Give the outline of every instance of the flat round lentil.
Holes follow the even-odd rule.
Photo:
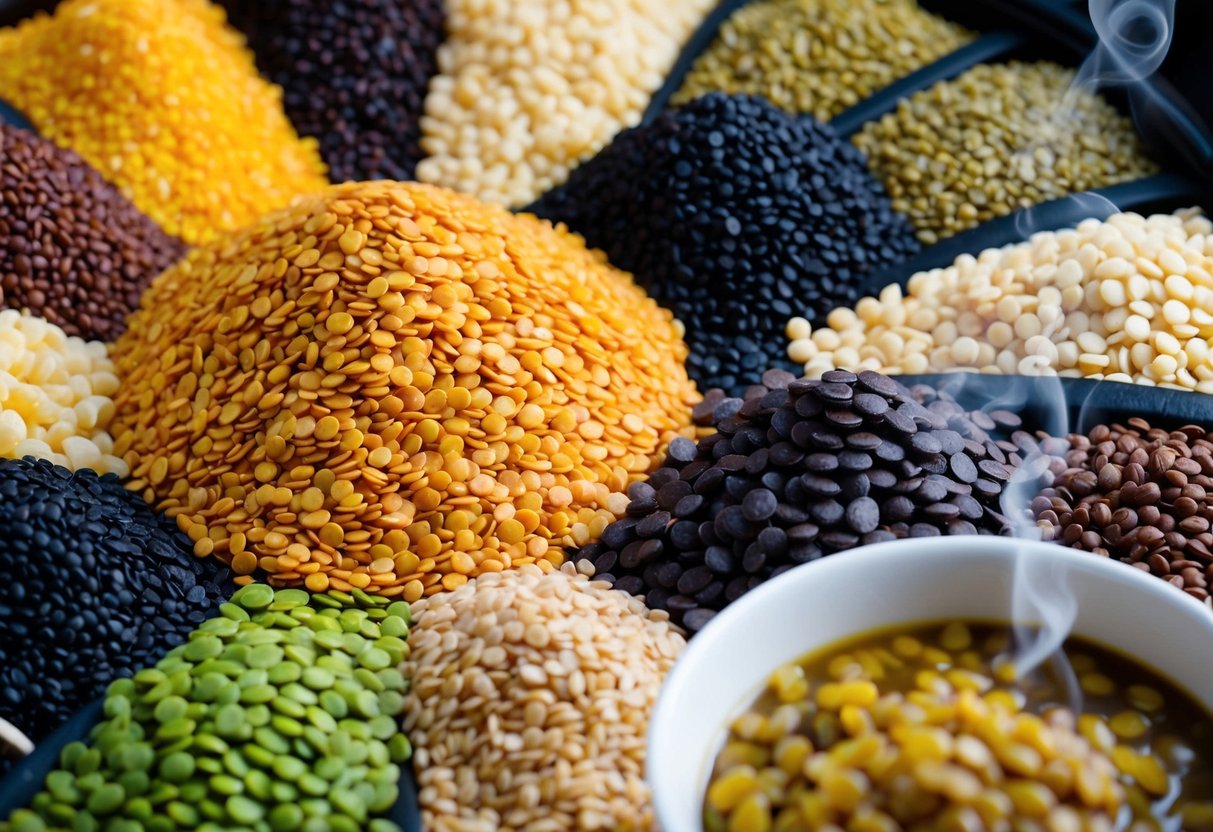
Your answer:
[[[117,396],[116,451],[133,464],[131,486],[154,500],[195,540],[195,553],[220,557],[244,576],[263,569],[271,584],[401,595],[408,600],[459,586],[474,575],[529,562],[560,563],[564,546],[585,544],[622,510],[624,488],[651,468],[669,439],[689,429],[689,411],[698,397],[685,374],[679,326],[630,282],[568,232],[429,186],[383,183],[344,184],[191,255],[156,280],[113,352],[124,383]],[[391,455],[386,467],[371,463],[381,448]],[[390,290],[379,295],[368,287],[381,277]]]

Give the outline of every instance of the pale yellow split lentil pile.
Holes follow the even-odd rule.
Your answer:
[[[201,555],[219,556],[244,577],[261,570],[273,585],[304,585],[313,590],[358,588],[408,599],[457,587],[475,575],[533,562],[549,569],[563,561],[563,547],[586,545],[626,508],[625,488],[660,462],[667,440],[690,429],[690,408],[700,398],[686,375],[680,325],[579,237],[548,223],[433,186],[376,182],[342,184],[197,250],[156,280],[112,351],[123,383],[116,398],[115,449],[132,465],[132,486],[178,521]]]
[[[502,574],[486,575],[442,598],[424,599],[412,608],[418,625],[410,632],[410,652],[401,669],[413,684],[405,706],[404,729],[413,744],[424,828],[436,832],[560,832],[575,830],[625,830],[643,832],[656,828],[648,787],[643,779],[647,720],[664,679],[686,642],[664,612],[649,611],[636,598],[577,574],[569,563],[560,570],[546,575],[532,565]]]
[[[712,0],[560,0],[448,0],[447,37],[438,50],[439,75],[432,77],[421,122],[423,159],[417,168],[417,178],[510,206],[525,205],[567,179],[570,170],[605,146],[617,132],[638,122],[652,94],[660,87],[684,42],[714,4]]]
[[[1050,62],[979,65],[951,81],[945,81],[901,101],[895,111],[866,125],[853,139],[889,192],[894,208],[910,216],[923,242],[931,243],[1019,209],[1080,192],[1140,178],[1158,170],[1148,157],[1130,120],[1086,87],[1076,85],[1076,71]]]
[[[710,46],[697,59],[671,103],[681,104],[710,92],[760,95],[789,112],[809,114],[825,122],[895,81],[967,44],[974,36],[961,27],[922,9],[914,0],[763,0],[747,3],[729,17]]]
[[[824,326],[814,330],[806,319],[796,317],[788,323],[789,354],[812,378],[834,368],[877,370],[889,374],[973,370],[985,373],[1085,377],[1213,393],[1213,222],[1194,210],[1168,215],[1117,214],[1106,221],[1086,220],[1074,229],[1036,233],[1029,241],[958,258],[950,267],[914,274],[905,293],[895,284],[855,306],[831,311]]]
[[[169,233],[194,245],[288,204],[297,194],[321,190],[328,182],[315,140],[299,138],[283,111],[281,90],[260,78],[242,36],[226,25],[223,10],[205,0],[66,0],[52,16],[42,14],[0,34],[0,91],[52,142],[75,151]]]
[[[125,462],[114,455],[112,438],[105,430],[114,413],[112,397],[119,385],[104,343],[66,335],[61,328],[38,317],[11,310],[0,311],[0,457],[19,458],[28,455],[50,460],[71,470],[87,468],[124,475],[129,472]]]

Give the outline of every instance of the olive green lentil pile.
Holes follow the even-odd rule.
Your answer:
[[[195,554],[219,556],[244,577],[260,569],[276,585],[365,589],[410,600],[461,585],[474,575],[536,561],[549,569],[563,560],[562,548],[593,540],[626,506],[625,488],[657,465],[669,439],[690,428],[690,407],[699,399],[686,374],[680,324],[578,237],[541,221],[432,186],[377,182],[341,185],[194,252],[156,280],[113,352],[123,383],[115,397],[114,450],[132,466],[131,486],[168,513],[195,542]]]
[[[391,832],[399,827],[380,817],[396,803],[402,764],[411,757],[411,747],[398,727],[408,683],[396,666],[408,653],[408,604],[358,594],[361,608],[299,590],[277,590],[260,583],[237,591],[218,617],[207,621],[154,666],[110,685],[104,705],[104,718],[85,741],[68,744],[31,805],[0,822],[0,832],[39,832],[88,830],[166,832],[184,828],[266,830],[277,832]]]
[[[1068,710],[1067,683],[1048,668],[1018,679],[1009,658],[1010,637],[1005,626],[956,622],[862,635],[776,669],[757,702],[733,721],[705,797],[705,832],[807,832],[818,829],[883,830],[1046,830],[1050,832],[1177,829],[1204,832],[1213,828],[1213,720],[1190,697],[1144,667],[1087,642],[1070,638],[1063,647],[1084,701],[1081,715]]]
[[[745,4],[724,23],[715,41],[696,61],[671,103],[680,104],[714,91],[760,95],[789,112],[809,114],[824,122],[902,77],[958,49],[973,38],[965,29],[921,9],[914,0],[764,0]]]
[[[1099,96],[1075,85],[1076,71],[1046,62],[977,65],[956,79],[942,82],[899,103],[897,110],[865,126],[853,139],[888,190],[895,208],[911,217],[923,242],[932,243],[1018,209],[1081,192],[1139,178],[1156,172],[1130,122]]]

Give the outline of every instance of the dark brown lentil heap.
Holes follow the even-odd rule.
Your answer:
[[[232,24],[246,35],[261,73],[284,89],[284,109],[300,135],[316,137],[333,182],[375,179],[411,180],[420,158],[420,120],[429,79],[437,72],[437,49],[443,38],[445,17],[443,0],[220,0]]]
[[[1048,449],[1063,456],[1064,463],[1053,466],[1056,473],[1052,486],[1041,491],[1031,504],[1032,513],[1047,539],[1051,538],[1071,547],[1118,559],[1157,576],[1208,604],[1213,571],[1213,434],[1201,427],[1189,426],[1170,432],[1152,427],[1144,420],[1135,417],[1123,425],[1097,425],[1088,435],[1072,434],[1068,443]]]
[[[666,463],[646,481],[631,485],[626,517],[608,526],[599,541],[582,549],[578,558],[592,562],[596,576],[645,599],[649,608],[669,610],[673,620],[692,632],[700,630],[715,613],[764,581],[793,567],[859,545],[901,538],[958,534],[1007,534],[1011,524],[1000,512],[1000,496],[1022,458],[1015,444],[991,438],[995,430],[1019,427],[1019,416],[1005,411],[966,413],[953,399],[923,384],[910,389],[876,372],[829,371],[819,380],[798,379],[783,370],[771,370],[740,400],[713,389],[694,413],[699,424],[714,426],[718,432],[695,443],[682,437],[671,442]]]
[[[84,704],[101,694],[110,682],[152,664],[188,635],[234,591],[231,572],[216,561],[193,557],[191,541],[168,518],[153,511],[112,474],[101,476],[90,470],[72,472],[43,460],[0,459],[0,586],[0,715],[36,741],[46,736]]]
[[[125,318],[138,304],[142,291],[154,277],[182,256],[185,245],[166,234],[73,152],[16,127],[0,124],[0,307],[28,311],[61,327],[66,333],[90,340],[113,341],[125,328]]]
[[[601,154],[574,171],[566,184],[545,196],[531,209],[582,234],[590,245],[603,249],[613,264],[634,274],[638,283],[685,324],[690,353],[686,369],[702,390],[718,386],[737,396],[768,367],[793,368],[786,355],[785,325],[794,314],[820,320],[835,307],[858,301],[857,281],[872,268],[903,260],[919,248],[908,219],[894,212],[882,186],[868,172],[862,155],[818,120],[787,114],[764,100],[715,93],[663,114],[651,125],[622,132]]]

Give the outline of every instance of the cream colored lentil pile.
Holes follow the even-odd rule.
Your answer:
[[[824,122],[902,77],[964,46],[974,37],[963,28],[920,8],[914,0],[764,0],[745,4],[724,23],[715,41],[695,62],[672,102],[679,105],[712,91],[760,95],[789,112],[809,114]]]
[[[950,267],[914,274],[905,296],[896,284],[850,308],[835,309],[827,318],[827,326],[813,330],[803,317],[788,323],[789,356],[814,378],[831,369],[870,369],[892,374],[969,369],[985,373],[1085,377],[1213,393],[1213,223],[1194,210],[1165,215],[1118,214],[1105,221],[1086,220],[1075,229],[1036,233],[1029,241],[958,258]]]
[[[458,189],[486,200],[513,206],[525,205],[566,179],[571,169],[606,145],[619,130],[637,124],[652,94],[660,87],[686,39],[713,5],[713,0],[565,0],[448,0],[447,37],[438,50],[439,74],[431,79],[421,124],[423,160],[417,167],[417,179]]]
[[[90,468],[102,473],[128,474],[127,463],[114,455],[112,438],[105,430],[115,411],[111,397],[119,386],[104,343],[66,335],[61,328],[40,318],[13,310],[0,311],[0,457],[19,458],[28,455],[49,460],[68,469]]]
[[[464,584],[470,576],[535,561],[549,568],[563,560],[561,547],[586,544],[626,507],[625,487],[658,463],[667,440],[687,428],[696,393],[685,372],[681,326],[579,237],[541,221],[432,186],[374,181],[341,185],[194,252],[155,281],[113,352],[123,383],[116,398],[115,451],[131,464],[134,488],[177,519],[200,555],[218,555],[244,577],[261,568],[275,586],[304,584],[313,591],[356,588],[413,599]]]
[[[901,102],[896,110],[865,126],[853,139],[888,190],[895,208],[909,215],[924,242],[929,244],[1013,211],[1070,194],[1132,180],[1156,172],[1130,122],[1099,96],[1074,86],[1076,71],[1050,63],[1013,63],[976,66],[953,81],[944,81]]]
[[[424,828],[437,832],[562,832],[566,830],[651,830],[655,826],[649,791],[643,779],[647,719],[664,678],[686,643],[662,612],[650,612],[636,599],[579,575],[567,563],[559,571],[544,575],[534,566],[482,577],[440,599],[424,599],[412,608],[418,625],[410,632],[410,654],[401,668],[412,681],[403,726],[413,745]]]

